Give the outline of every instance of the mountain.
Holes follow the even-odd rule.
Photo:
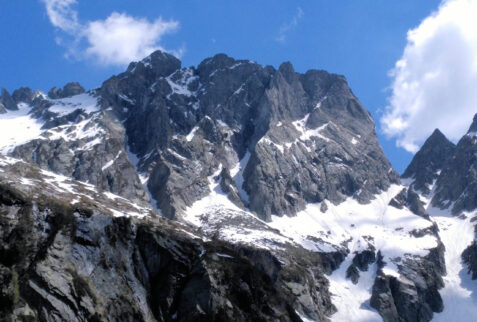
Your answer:
[[[0,98],[0,235],[4,243],[0,247],[0,319],[52,321],[56,320],[233,321],[427,321],[447,314],[457,306],[446,298],[453,278],[460,276],[461,254],[474,272],[477,262],[471,234],[474,205],[464,191],[472,191],[474,178],[457,179],[455,172],[463,164],[472,169],[472,130],[455,147],[437,129],[416,155],[401,180],[385,156],[376,137],[374,120],[350,90],[345,77],[314,69],[303,74],[295,72],[291,63],[283,63],[278,69],[220,54],[204,60],[196,67],[183,68],[176,57],[158,50],[139,62],[130,63],[126,71],[105,81],[100,88],[88,91],[75,81],[45,93],[24,87],[10,94],[4,89]],[[465,228],[465,236],[457,247],[451,247],[458,227]],[[450,190],[457,193],[455,186],[462,187],[460,205],[447,197]],[[442,178],[453,175],[454,181]],[[446,186],[455,181],[454,188]]]
[[[451,142],[437,129],[436,129],[428,139],[424,143],[420,150],[415,155],[411,162],[401,177],[405,179],[411,178],[414,181],[412,185],[414,189],[428,195],[431,191],[431,187],[443,169],[445,164],[451,159],[455,151],[455,145]]]
[[[473,121],[468,131],[454,146],[437,129],[431,136],[416,155],[403,175],[408,183],[410,189],[415,189],[421,194],[420,199],[423,203],[427,213],[435,224],[440,238],[445,247],[444,258],[446,265],[446,274],[443,278],[444,286],[441,292],[445,309],[447,301],[448,308],[436,316],[436,320],[445,321],[453,320],[460,321],[472,321],[477,315],[475,304],[477,269],[476,223],[477,217],[475,198],[476,194],[475,159],[477,147],[474,135],[477,128],[477,118],[475,115]]]
[[[474,116],[473,122],[468,131],[457,143],[456,150],[451,159],[444,168],[441,176],[438,177],[436,192],[432,200],[432,205],[442,208],[452,205],[452,212],[457,215],[463,211],[471,211],[477,207],[477,160],[475,153],[477,146],[477,116]]]

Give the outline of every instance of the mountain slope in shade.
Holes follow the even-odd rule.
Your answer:
[[[436,192],[432,200],[432,204],[437,207],[442,208],[452,207],[452,212],[457,215],[463,211],[471,211],[477,207],[477,158],[475,152],[477,148],[477,117],[475,116],[467,134],[461,138],[457,144],[455,152],[452,157],[447,163],[437,181]]]
[[[420,150],[415,155],[403,174],[402,178],[408,179],[408,178],[412,179],[412,186],[415,190],[420,191],[425,194],[429,194],[431,190],[432,185],[446,164],[453,156],[455,149],[455,145],[451,142],[450,142],[437,128],[428,139],[424,143]]]

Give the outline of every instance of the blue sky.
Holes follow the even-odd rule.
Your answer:
[[[321,69],[345,75],[353,91],[376,120],[378,136],[386,154],[397,171],[402,172],[413,155],[401,147],[396,146],[397,135],[389,140],[383,133],[379,121],[392,93],[392,79],[387,74],[403,56],[403,52],[408,44],[407,33],[409,29],[416,28],[432,12],[438,9],[440,1],[432,0],[408,0],[390,1],[374,0],[324,1],[282,1],[278,0],[246,1],[203,1],[103,0],[99,1],[81,0],[33,0],[11,1],[3,0],[0,12],[0,42],[2,46],[0,57],[0,86],[12,90],[21,86],[25,86],[46,91],[55,86],[61,86],[70,81],[78,81],[88,89],[100,86],[101,82],[110,76],[124,70],[124,63],[108,64],[97,56],[84,54],[84,38],[75,45],[75,32],[64,31],[69,27],[53,25],[45,7],[45,1],[66,1],[78,24],[84,25],[94,21],[103,21],[114,12],[136,19],[145,19],[151,23],[161,16],[163,22],[175,23],[170,30],[158,36],[156,45],[175,52],[182,52],[183,66],[197,65],[204,58],[223,52],[235,58],[250,59],[265,65],[279,66],[282,61],[291,61],[297,71],[303,72],[309,69]]]

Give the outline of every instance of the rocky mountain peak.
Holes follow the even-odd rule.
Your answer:
[[[231,67],[236,63],[235,59],[223,53],[219,53],[210,58],[205,59],[199,64],[197,68],[199,75],[203,76],[210,75],[214,71],[218,69],[222,69]]]
[[[291,62],[285,62],[280,65],[278,70],[281,75],[285,78],[288,83],[291,83],[297,78],[295,72],[293,65],[292,66]]]
[[[415,155],[403,174],[402,177],[406,179],[408,178],[413,179],[412,185],[414,189],[426,194],[430,193],[430,187],[435,181],[446,164],[453,156],[456,148],[454,144],[448,140],[445,136],[439,129],[435,129],[430,137],[425,142],[419,151]]]
[[[70,82],[65,85],[62,89],[54,87],[48,92],[48,97],[52,99],[56,99],[70,97],[76,95],[81,94],[85,92],[85,89],[77,82]]]
[[[171,74],[175,71],[181,68],[181,61],[174,56],[168,53],[158,50],[152,53],[148,56],[139,62],[134,62],[129,65],[126,72],[137,73],[141,73],[145,69],[149,71],[152,71],[153,77],[165,77]]]
[[[33,101],[34,97],[34,93],[30,88],[26,87],[20,87],[22,88],[17,89],[12,93],[12,97],[13,99],[17,104],[21,102],[29,104]]]
[[[0,102],[6,110],[18,110],[17,104],[16,103],[8,91],[4,88],[3,87],[1,91]]]
[[[477,199],[474,197],[477,196],[477,159],[476,155],[477,151],[477,114],[473,120],[468,132],[460,139],[452,154],[447,158],[447,162],[436,183],[436,192],[432,200],[432,205],[442,208],[447,208],[451,206],[453,214],[459,214],[463,211],[469,211],[477,207]]]

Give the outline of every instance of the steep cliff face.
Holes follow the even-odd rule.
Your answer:
[[[151,209],[141,208],[116,195],[99,193],[94,187],[31,166],[18,160],[0,158],[0,281],[0,316],[1,320],[80,321],[173,321],[222,321],[228,319],[240,321],[260,320],[267,321],[300,321],[300,315],[322,321],[334,311],[327,289],[327,282],[323,275],[323,265],[320,255],[298,250],[286,256],[286,262],[268,251],[208,239],[183,225],[158,217]]]
[[[475,153],[477,146],[477,117],[474,117],[473,122],[468,131],[458,142],[454,153],[444,168],[436,183],[436,192],[432,201],[432,205],[442,208],[446,208],[452,205],[452,213],[459,214],[464,211],[469,211],[474,210],[477,206],[477,159]]]
[[[140,62],[132,64],[125,73],[114,77],[104,83],[101,89],[102,107],[111,107],[123,120],[131,152],[137,154],[139,170],[148,178],[147,184],[160,209],[170,218],[180,217],[186,208],[209,193],[207,179],[221,166],[232,174],[241,203],[261,218],[269,221],[272,215],[292,215],[304,208],[307,203],[328,200],[337,203],[352,195],[362,202],[368,202],[374,194],[388,188],[397,178],[383,154],[376,139],[373,120],[352,93],[343,77],[322,71],[310,71],[305,74],[297,74],[290,63],[283,63],[278,70],[248,61],[238,61],[221,54],[205,60],[196,68],[180,68],[180,62],[169,54],[156,53]]]

